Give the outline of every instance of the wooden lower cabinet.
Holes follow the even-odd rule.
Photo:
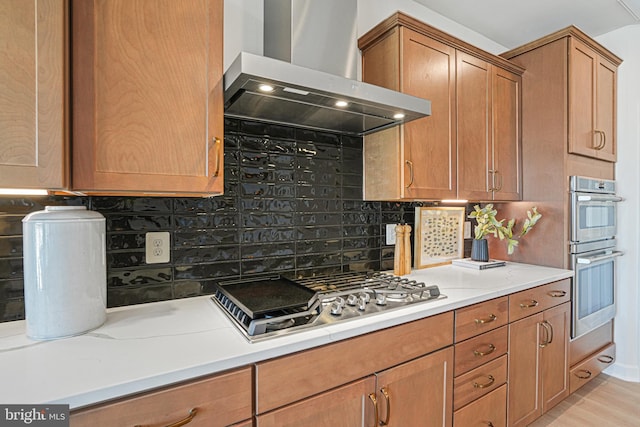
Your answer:
[[[575,366],[572,367],[570,373],[570,392],[573,393],[598,375],[615,361],[615,344],[612,343]]]
[[[257,427],[287,427],[312,426],[316,427],[353,426],[376,426],[381,425],[402,427],[407,426],[452,426],[452,405],[453,378],[451,368],[453,364],[453,349],[450,347],[434,353],[375,374],[354,382],[283,407],[267,413],[256,415]]]
[[[471,427],[475,426],[482,427],[502,427],[506,426],[506,406],[507,386],[506,384],[459,410],[454,413],[454,427]]]
[[[510,426],[526,426],[569,395],[568,362],[568,355],[570,320],[570,302],[557,306],[509,324],[509,374],[508,414]]]
[[[323,427],[346,426],[373,426],[375,418],[375,396],[373,392],[375,385],[375,376],[369,377],[321,394],[267,413],[256,416],[257,427],[293,427],[306,426]]]
[[[376,374],[377,380],[377,396],[379,420],[384,425],[392,427],[417,426],[451,426],[452,422],[453,377],[452,369],[453,365],[453,346]]]
[[[246,367],[241,369],[135,396],[73,412],[70,418],[70,427],[123,426],[152,426],[185,425],[177,423],[191,419],[189,426],[198,426],[207,427],[237,425],[244,427],[252,424],[251,419],[253,411],[252,398],[252,367]]]

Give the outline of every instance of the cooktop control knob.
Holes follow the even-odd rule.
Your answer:
[[[330,308],[330,312],[332,315],[336,315],[336,316],[341,314],[343,309],[343,305],[341,305],[336,301],[335,301],[331,304]]]
[[[370,300],[370,296],[369,294],[365,292],[361,292],[358,297],[362,299],[366,302],[364,303],[368,303]]]
[[[338,296],[335,300],[335,303],[341,307],[339,308],[343,308],[344,307],[346,303],[343,297]]]
[[[358,301],[358,296],[354,294],[350,294],[347,298],[347,304],[351,306],[356,306],[356,305]]]
[[[366,309],[367,304],[368,300],[365,300],[365,298],[361,296],[358,298],[357,309],[361,311],[365,311]]]
[[[378,293],[376,297],[376,304],[380,306],[383,306],[387,304],[387,300],[386,295],[382,293]]]

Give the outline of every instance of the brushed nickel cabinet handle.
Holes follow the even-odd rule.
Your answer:
[[[484,324],[496,321],[497,320],[497,316],[493,314],[490,314],[488,318],[480,319],[474,319],[475,323],[478,324]]]
[[[540,349],[545,347],[553,342],[553,327],[549,322],[545,320],[539,324],[545,329],[546,333],[546,337],[545,341],[539,344]]]
[[[374,408],[374,414],[375,418],[373,427],[379,427],[379,415],[378,410],[377,401],[375,393],[370,393],[368,396]]]
[[[183,419],[168,425],[165,427],[180,427],[185,425],[189,423],[194,419],[197,414],[197,408],[192,408],[186,418]],[[141,425],[137,425],[134,427],[142,427]]]
[[[575,376],[576,376],[581,379],[587,379],[591,377],[592,375],[592,371],[582,369],[575,372]],[[579,373],[584,373],[583,375],[579,375]]]
[[[489,169],[488,171],[491,175],[491,184],[487,191],[491,192],[496,191],[495,184],[495,173],[496,171],[492,169]]]
[[[612,356],[608,355],[601,355],[596,359],[602,363],[610,364],[611,363],[615,360],[614,359]]]
[[[213,142],[215,145],[216,165],[215,170],[213,174],[213,178],[219,176],[221,164],[221,159],[222,155],[221,150],[221,141],[219,138],[215,137]]]
[[[519,306],[524,309],[527,308],[532,308],[538,306],[538,301],[534,300],[530,300],[530,302],[528,303],[520,303]]]
[[[489,344],[488,346],[488,350],[485,352],[480,351],[478,350],[474,350],[473,352],[475,356],[484,356],[488,355],[492,353],[496,350],[496,348],[493,344]]]
[[[385,399],[386,403],[386,416],[384,421],[380,421],[380,426],[385,426],[389,425],[390,415],[390,411],[391,407],[390,398],[388,391],[385,387],[381,387],[380,391]]]
[[[476,382],[473,383],[474,388],[482,389],[485,388],[489,387],[495,383],[495,377],[491,376],[493,375],[489,375],[486,377],[490,380],[489,381],[483,384]]]
[[[414,171],[413,164],[410,160],[406,160],[405,162],[409,167],[410,174],[410,178],[409,183],[404,187],[408,188],[413,184],[414,180]]]
[[[503,184],[503,179],[501,173],[497,170],[495,170],[494,173],[494,186],[495,184],[495,177],[497,176],[499,179],[499,185],[492,190],[494,191],[498,191],[502,190]]]
[[[548,291],[548,295],[552,297],[556,297],[560,298],[566,296],[567,292],[563,290],[554,290],[549,292]]]

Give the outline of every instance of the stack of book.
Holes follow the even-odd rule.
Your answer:
[[[471,258],[465,258],[461,259],[456,259],[452,260],[452,265],[458,266],[480,270],[504,266],[506,265],[506,261],[498,260],[490,260],[485,262],[472,260]]]

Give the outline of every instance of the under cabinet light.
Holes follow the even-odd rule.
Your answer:
[[[443,203],[447,203],[460,204],[465,204],[469,201],[468,200],[460,199],[445,199],[440,201]]]
[[[44,189],[0,189],[0,196],[37,196],[48,195],[48,191]]]

